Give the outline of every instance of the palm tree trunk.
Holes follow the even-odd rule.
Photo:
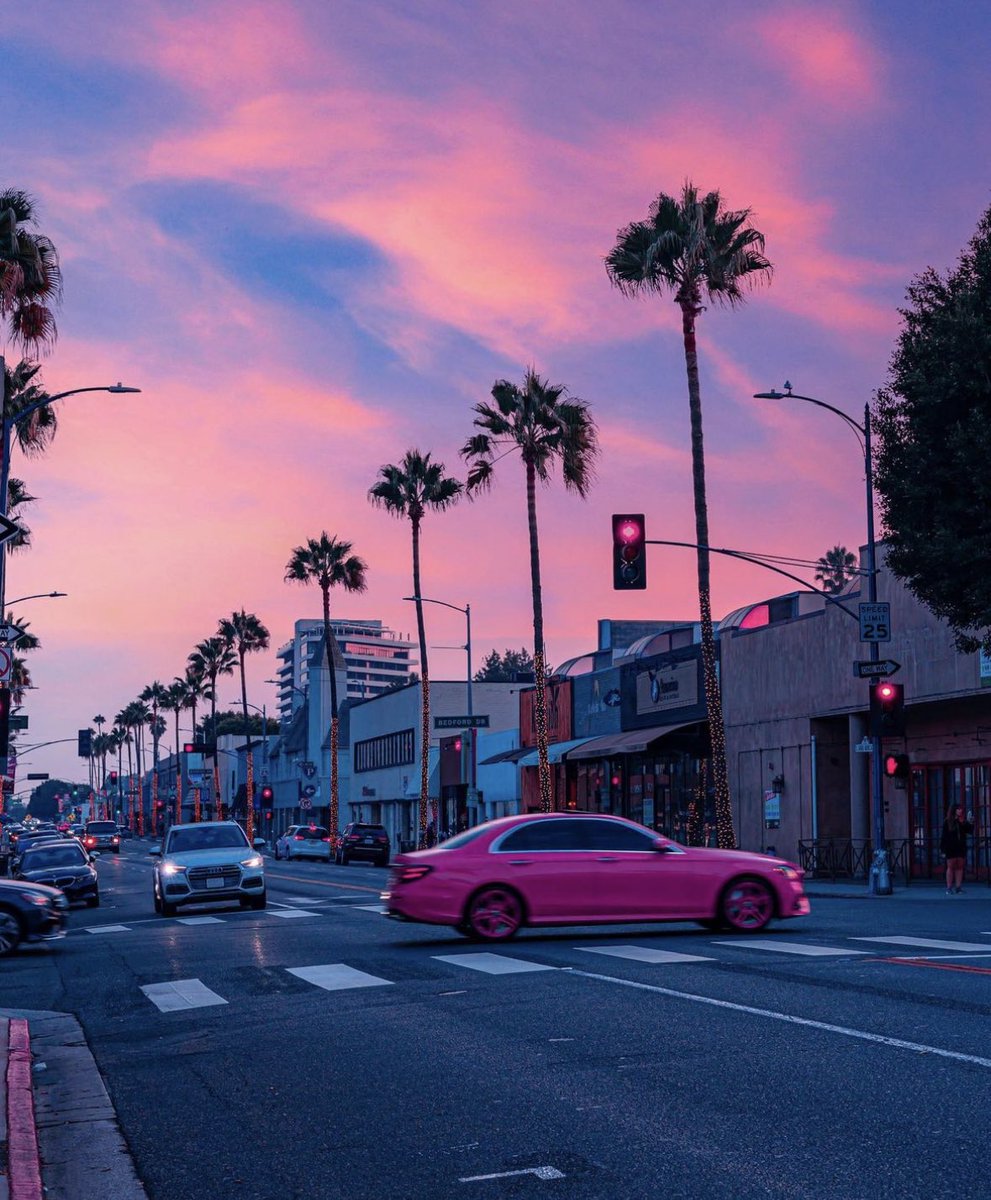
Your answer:
[[[421,769],[419,815],[419,848],[426,848],[429,819],[429,760],[430,738],[430,700],[427,646],[420,588],[420,524],[418,519],[411,518],[412,530],[413,582],[415,601],[421,672]]]
[[[339,780],[338,763],[339,741],[339,716],[336,671],[333,652],[334,640],[330,623],[330,584],[326,586],[321,585],[325,644],[330,679],[331,699],[331,769],[328,831],[332,839],[332,847],[335,851],[339,834]]]
[[[128,777],[129,822],[129,826],[133,834],[135,831],[135,810],[133,784],[133,770],[132,763],[131,740],[129,735],[127,739]]]
[[[253,776],[253,762],[248,717],[248,711],[246,695],[245,651],[242,647],[239,652],[242,704],[245,728],[246,772],[246,829],[249,845],[253,843],[254,833]]]
[[[717,673],[714,635],[711,615],[709,542],[705,480],[702,419],[695,326],[699,305],[697,296],[691,296],[682,301],[683,333],[690,406],[693,484],[696,525],[698,590],[699,598],[703,678],[709,729],[718,847],[734,848],[736,844],[728,782],[720,685]]]
[[[526,469],[528,522],[529,532],[534,641],[535,695],[535,719],[538,755],[538,779],[541,811],[548,812],[552,810],[553,802],[548,753],[546,714],[545,664],[543,626],[542,597],[540,575],[539,546],[536,512],[536,471],[533,463],[527,461]]]
[[[193,820],[198,823],[201,819],[200,796],[200,789],[198,785],[193,787],[193,793],[194,811]],[[196,711],[197,707],[196,700],[197,698],[195,694],[192,697],[192,736],[194,743],[197,739],[196,728]]]
[[[216,680],[217,676],[215,672],[211,677],[211,737],[214,748],[214,771],[215,819],[220,820],[222,816],[219,762],[219,751],[217,747],[216,718]]]
[[[181,757],[179,735],[179,724],[181,708],[177,699],[175,711],[175,723],[176,745],[175,751],[176,761],[176,796],[175,823],[182,823],[182,786]]]
[[[144,825],[143,784],[142,774],[143,760],[143,737],[144,729],[143,722],[139,720],[135,726],[135,762],[137,777],[138,835],[143,837],[145,830]]]

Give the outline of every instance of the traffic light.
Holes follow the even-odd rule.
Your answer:
[[[613,586],[615,590],[642,590],[646,588],[646,559],[644,514],[613,514],[612,519],[613,541]]]
[[[118,781],[118,773],[115,771],[110,771],[108,774],[108,782],[116,788]]]
[[[905,736],[904,685],[881,680],[870,685],[870,736],[884,738]]]
[[[187,754],[211,754],[213,751],[213,743],[192,741],[184,743],[183,752]]]
[[[884,757],[884,773],[886,777],[896,779],[907,779],[911,772],[910,757],[904,753],[890,753]]]
[[[77,753],[79,757],[88,758],[92,756],[92,729],[84,729],[78,731],[78,740]]]
[[[261,807],[265,808],[272,805],[274,798],[274,790],[272,786],[265,784],[260,790],[260,795]]]

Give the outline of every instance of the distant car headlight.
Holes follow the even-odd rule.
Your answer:
[[[772,868],[777,872],[782,874],[789,879],[797,879],[800,877],[798,871],[789,866],[783,865]]]
[[[264,865],[263,857],[259,855],[253,855],[244,860],[241,860],[240,865],[244,867],[254,868],[258,868]]]
[[[21,893],[23,897],[33,904],[40,906],[46,906],[51,902],[51,898],[44,893],[31,891],[25,891]]]
[[[172,876],[185,871],[187,867],[170,862],[164,862],[161,866],[161,873],[168,876]]]

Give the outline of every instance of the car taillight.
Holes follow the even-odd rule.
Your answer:
[[[328,843],[332,840],[331,839],[329,836],[321,838],[322,843],[323,842]]]
[[[305,840],[304,836],[302,835],[294,835],[294,839],[292,840],[301,841]]]
[[[380,835],[375,839],[379,842],[383,843],[388,840],[386,836]]]
[[[423,877],[431,871],[432,867],[424,865],[417,865],[415,866],[404,866],[399,868],[396,883],[402,883],[411,882],[419,879]]]

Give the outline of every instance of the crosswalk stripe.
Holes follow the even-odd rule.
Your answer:
[[[435,960],[493,975],[497,975],[538,971],[557,970],[554,967],[486,952],[478,952],[458,955],[432,956]]]
[[[685,962],[699,962],[714,961],[708,957],[661,950],[633,945],[618,945],[606,947],[574,947],[578,951],[609,956],[635,961],[655,964]]]
[[[130,931],[130,927],[122,924],[114,924],[110,925],[105,925],[97,927],[85,927],[87,932],[94,934],[125,932]]]
[[[758,939],[748,938],[744,940],[718,941],[713,945],[729,946],[740,949],[751,950],[766,950],[796,955],[811,956],[860,955],[868,952],[864,951],[801,943],[797,943],[768,939]]]
[[[163,1012],[170,1012],[228,1003],[228,1001],[209,989],[199,979],[195,978],[140,986],[143,993]]]
[[[882,937],[872,936],[870,937],[855,937],[850,940],[915,947],[965,951],[990,951],[991,947],[988,943],[977,943],[921,938],[905,936],[894,936]]]
[[[215,923],[224,923],[220,918],[209,916],[199,916],[195,917],[177,918],[178,923],[185,925],[203,925]]]
[[[367,911],[379,914],[385,914],[387,910],[385,909],[380,905],[348,905],[349,909],[355,909],[361,911]]]
[[[312,917],[320,914],[312,911],[301,909],[283,909],[281,910],[268,910],[268,915],[279,918],[290,919],[304,917]]]
[[[332,991],[375,986],[392,985],[391,981],[363,972],[342,963],[293,968],[286,968],[289,973],[328,991]]]

